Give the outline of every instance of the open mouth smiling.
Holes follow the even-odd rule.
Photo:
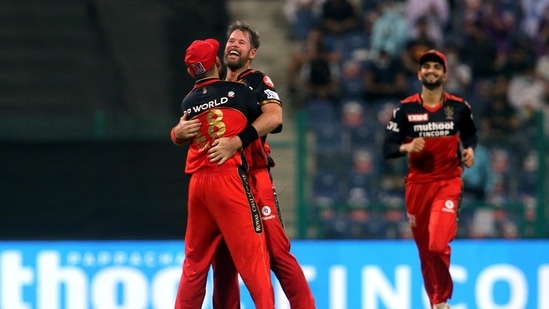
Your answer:
[[[240,53],[239,52],[235,50],[232,50],[228,52],[227,56],[230,57],[240,57]]]

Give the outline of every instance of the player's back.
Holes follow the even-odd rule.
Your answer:
[[[201,123],[199,134],[192,140],[187,157],[185,172],[191,174],[199,170],[210,168],[219,168],[217,162],[211,163],[207,156],[208,150],[216,138],[236,136],[247,126],[249,119],[255,119],[260,112],[254,92],[245,85],[240,83],[221,81],[217,79],[204,79],[196,84],[191,92],[183,99],[182,110],[188,112],[190,119],[199,119]],[[242,160],[238,151],[228,160],[224,163],[223,167],[234,167],[242,165]]]

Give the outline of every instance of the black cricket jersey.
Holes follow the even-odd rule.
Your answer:
[[[462,98],[444,92],[439,106],[431,108],[423,104],[420,94],[416,94],[404,99],[393,111],[392,117],[386,128],[383,146],[384,158],[389,159],[404,156],[399,150],[401,145],[419,137],[425,138],[425,147],[421,152],[408,154],[409,170],[406,181],[425,182],[459,177],[463,171],[461,165],[460,141],[463,148],[476,147],[477,141],[477,132],[470,105]]]
[[[251,69],[248,69],[239,74],[237,81],[242,82],[251,87],[255,91],[259,101],[259,105],[261,106],[265,104],[272,103],[282,105],[279,95],[270,77],[262,72]],[[281,126],[270,133],[280,133],[282,130],[282,124]]]

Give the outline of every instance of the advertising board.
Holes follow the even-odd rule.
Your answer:
[[[0,242],[0,309],[172,309],[184,259],[183,242],[173,241],[160,241],[32,242]],[[423,288],[417,253],[414,243],[409,241],[292,241],[292,251],[300,262],[314,294],[318,309],[406,309],[429,308]],[[549,241],[469,241],[461,240],[452,242],[453,251],[451,271],[454,281],[454,295],[450,302],[453,309],[549,309]],[[277,309],[290,308],[278,283],[273,275]],[[241,289],[242,309],[255,308],[243,283]],[[212,288],[210,274],[203,309],[210,309]]]

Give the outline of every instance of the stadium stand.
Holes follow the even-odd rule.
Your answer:
[[[448,88],[459,92],[471,104],[480,133],[482,147],[487,149],[486,169],[476,168],[466,173],[467,181],[480,181],[486,186],[470,188],[465,192],[459,237],[486,238],[504,238],[533,237],[533,213],[541,214],[548,211],[536,209],[547,204],[547,200],[538,201],[543,194],[539,184],[547,181],[546,173],[539,173],[534,166],[547,159],[538,155],[539,148],[546,154],[547,127],[535,119],[549,115],[547,96],[539,90],[549,85],[546,68],[540,59],[549,49],[548,39],[540,43],[534,35],[533,29],[543,30],[547,22],[546,17],[527,10],[529,5],[538,5],[537,9],[549,8],[547,1],[538,4],[516,1],[497,0],[493,1],[448,1],[444,12],[437,12],[441,16],[451,16],[447,21],[438,20],[437,24],[431,23],[430,12],[419,12],[407,6],[412,1],[365,1],[357,4],[361,11],[363,24],[359,31],[345,36],[330,35],[331,43],[340,54],[341,75],[338,96],[323,104],[341,111],[330,127],[337,127],[340,122],[343,128],[341,143],[334,143],[332,134],[327,139],[324,131],[316,129],[316,123],[326,120],[317,115],[307,118],[309,133],[317,143],[313,145],[316,162],[311,174],[326,173],[328,167],[343,173],[348,180],[339,184],[342,188],[339,202],[333,203],[335,216],[319,218],[326,231],[319,231],[320,237],[369,238],[357,222],[356,200],[367,206],[367,216],[363,212],[362,217],[375,217],[379,224],[379,235],[391,235],[396,238],[405,238],[410,236],[403,228],[400,234],[394,222],[392,232],[383,231],[389,226],[385,212],[401,212],[396,222],[404,217],[402,180],[407,170],[406,161],[387,162],[377,159],[381,151],[380,139],[393,108],[399,99],[418,91],[415,57],[433,46],[449,54],[449,76]],[[332,162],[335,157],[354,158],[362,145],[368,151],[357,156],[372,160],[367,165],[376,167],[373,176],[357,175],[355,162],[344,168]],[[395,35],[384,41],[376,41],[380,30],[389,20],[394,27],[404,22],[408,24],[406,36]],[[407,91],[400,96],[386,95],[381,92],[383,83],[396,85],[395,73],[406,75]],[[427,32],[416,33],[415,22],[428,24]],[[329,150],[331,156],[324,158],[317,156],[324,149]],[[548,231],[538,230],[536,235],[547,235]],[[390,54],[390,61],[377,56]],[[431,43],[418,45],[419,39]],[[320,192],[313,190],[312,199]],[[367,79],[375,88],[369,89]],[[374,70],[368,78],[368,70]],[[326,127],[323,122],[317,127]],[[438,25],[439,29],[430,29]]]

